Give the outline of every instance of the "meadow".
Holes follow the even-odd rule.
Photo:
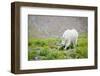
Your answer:
[[[87,58],[88,56],[88,41],[87,34],[83,33],[84,34],[79,35],[78,41],[78,45],[73,49],[69,49],[67,50],[63,49],[59,49],[61,46],[58,45],[61,43],[61,39],[55,38],[29,38],[28,41],[28,60],[48,60],[63,59],[78,59]]]

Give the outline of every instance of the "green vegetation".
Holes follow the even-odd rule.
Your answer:
[[[60,39],[56,38],[42,38],[44,39],[40,38],[42,39],[36,38],[30,38],[28,44],[28,60],[47,60],[62,59],[76,59],[87,58],[88,56],[88,45],[87,34],[81,34],[78,39],[78,45],[73,49],[66,50],[62,49],[58,49],[62,46],[59,46],[59,45],[61,41]]]

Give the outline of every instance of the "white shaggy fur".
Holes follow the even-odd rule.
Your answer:
[[[72,30],[69,29],[67,30],[63,33],[62,40],[61,44],[64,46],[64,49],[68,49],[66,48],[69,47],[71,44],[74,48],[77,44],[78,37],[78,33],[76,29],[70,29]]]

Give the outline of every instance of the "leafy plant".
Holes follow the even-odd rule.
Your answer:
[[[47,60],[62,59],[74,59],[87,58],[88,56],[88,41],[87,34],[84,33],[80,35],[78,39],[78,43],[77,47],[76,47],[73,49],[66,50],[62,49],[59,49],[59,45],[61,41],[61,39],[55,38],[40,38],[42,39],[38,38],[30,38],[28,41],[28,60]]]

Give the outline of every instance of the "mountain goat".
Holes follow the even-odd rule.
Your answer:
[[[63,33],[61,44],[63,48],[64,46],[64,49],[73,48],[77,45],[78,35],[78,33],[76,29],[70,29],[72,30],[69,29],[67,30]]]

